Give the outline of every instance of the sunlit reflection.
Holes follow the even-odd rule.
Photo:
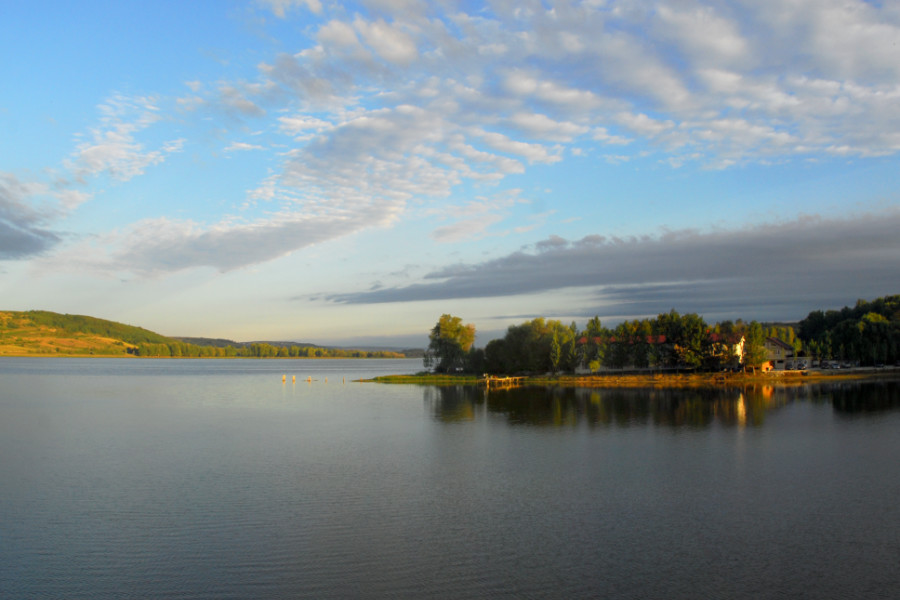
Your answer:
[[[731,427],[763,426],[767,414],[793,402],[832,400],[835,410],[845,413],[895,409],[891,395],[878,392],[878,386],[846,383],[839,386],[815,384],[791,386],[753,385],[731,388],[570,388],[555,386],[529,386],[488,390],[474,386],[427,386],[423,388],[424,400],[434,418],[444,422],[465,422],[493,416],[503,416],[510,424],[561,427],[590,426],[608,426],[625,427],[650,425],[666,427],[704,428],[716,424]]]
[[[740,393],[738,399],[736,403],[737,413],[737,421],[740,426],[745,426],[746,422],[747,414],[745,401],[743,393]]]

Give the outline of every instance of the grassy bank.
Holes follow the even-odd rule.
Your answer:
[[[670,373],[618,374],[608,373],[588,375],[528,376],[517,381],[517,385],[529,385],[579,387],[691,387],[714,386],[738,386],[752,384],[781,385],[798,385],[807,383],[829,381],[846,381],[873,378],[900,378],[900,369],[895,368],[877,369],[868,368],[841,372],[812,370],[808,371],[792,371],[772,373]],[[494,382],[473,376],[420,373],[413,375],[394,375],[377,377],[366,381],[393,384],[447,385],[486,385]]]
[[[417,384],[440,385],[474,385],[484,380],[473,375],[454,375],[427,373],[419,373],[414,375],[395,375],[379,376],[372,379],[365,379],[360,381],[369,382],[399,384]]]

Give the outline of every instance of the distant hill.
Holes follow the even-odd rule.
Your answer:
[[[130,356],[167,357],[280,357],[289,358],[312,357],[401,358],[405,355],[401,351],[382,349],[377,350],[330,348],[308,343],[288,342],[237,342],[225,339],[190,337],[167,337],[142,328],[88,316],[61,314],[48,311],[0,311],[0,356]]]
[[[46,311],[1,311],[0,316],[0,355],[86,355],[123,356],[132,352],[140,343],[167,343],[169,338],[142,328],[88,316],[62,314]]]
[[[223,348],[230,346],[237,348],[247,347],[253,344],[267,344],[276,347],[285,347],[296,346],[317,348],[322,346],[310,343],[304,343],[293,341],[262,341],[240,342],[227,339],[217,338],[193,337],[173,336],[172,339],[178,340],[183,342],[200,346],[206,346]]]
[[[249,347],[255,344],[266,344],[277,348],[297,346],[305,348],[320,348],[330,350],[359,350],[371,352],[392,352],[404,354],[408,358],[420,358],[424,356],[424,348],[406,348],[387,346],[361,345],[357,346],[323,345],[308,342],[286,341],[257,341],[241,342],[220,338],[173,336],[172,339],[195,345],[222,348],[228,347],[241,348]]]

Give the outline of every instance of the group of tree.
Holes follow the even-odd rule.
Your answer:
[[[171,340],[157,343],[143,342],[137,345],[133,352],[137,356],[148,357],[229,358],[237,357],[250,358],[404,358],[403,353],[388,351],[373,351],[291,345],[276,345],[265,343],[253,343],[236,346],[229,345],[224,346],[201,345]]]
[[[611,329],[603,326],[598,316],[589,320],[583,330],[574,322],[566,326],[560,321],[541,317],[509,327],[504,337],[492,340],[482,349],[472,347],[476,329],[471,325],[463,326],[460,318],[444,314],[431,332],[425,366],[439,372],[462,371],[476,373],[559,373],[587,369],[594,372],[607,368],[714,370],[737,367],[743,364],[761,364],[765,359],[764,345],[767,331],[757,322],[728,321],[709,327],[700,315],[693,313],[682,315],[674,310],[651,319],[624,321]],[[735,355],[734,346],[743,338],[744,355]]]
[[[425,367],[439,373],[447,373],[463,371],[473,372],[475,366],[472,358],[469,354],[475,339],[475,329],[474,325],[462,323],[462,319],[445,313],[440,318],[429,334],[429,345],[424,354],[423,361]]]
[[[798,324],[799,336],[803,341],[807,354],[815,358],[857,362],[862,365],[893,364],[900,361],[900,295],[881,297],[872,301],[858,300],[854,307],[845,307],[841,310],[813,311]]]
[[[812,312],[795,327],[787,324],[762,324],[756,321],[725,321],[709,325],[697,313],[679,314],[675,309],[652,318],[624,321],[612,328],[605,327],[595,315],[582,330],[574,321],[568,325],[541,317],[509,327],[504,337],[492,340],[482,349],[474,347],[475,326],[463,324],[461,318],[443,314],[429,336],[430,342],[424,361],[425,366],[438,372],[503,373],[507,374],[572,372],[585,369],[594,372],[604,369],[666,369],[715,371],[728,369],[760,367],[767,360],[766,339],[778,339],[793,348],[794,355],[816,360],[835,359],[856,361],[863,365],[900,362],[900,296],[888,296],[870,302],[861,300],[852,308]]]

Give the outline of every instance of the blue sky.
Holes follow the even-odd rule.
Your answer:
[[[310,0],[107,2],[34,2],[0,7],[0,278],[1,310],[43,309],[112,319],[175,335],[338,343],[422,344],[439,315],[449,312],[477,325],[479,346],[511,325],[539,316],[583,323],[596,314],[607,324],[669,311],[698,312],[710,322],[726,319],[799,320],[815,308],[833,308],[900,291],[900,176],[900,3],[851,0],[484,2],[390,0],[344,3]]]

